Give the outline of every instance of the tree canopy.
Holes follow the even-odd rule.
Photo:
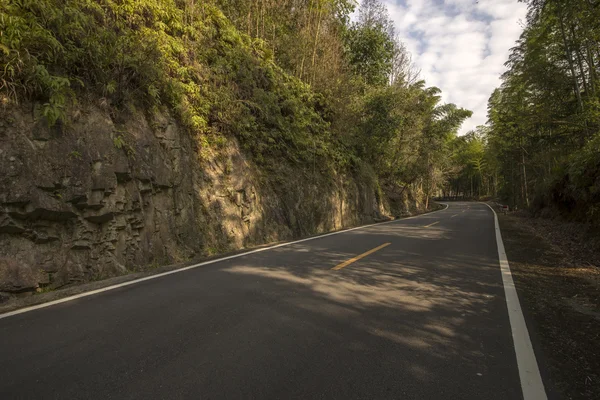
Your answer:
[[[600,8],[598,2],[583,0],[566,2],[558,0],[530,0],[525,30],[514,47],[506,64],[508,69],[502,78],[502,85],[490,96],[488,110],[489,125],[482,133],[484,155],[483,176],[495,177],[492,184],[485,193],[498,189],[500,195],[513,206],[530,207],[536,210],[549,209],[584,220],[597,219],[600,199],[600,105],[598,81],[600,28]]]
[[[258,165],[268,170],[286,162],[313,172],[316,164],[331,175],[369,170],[380,180],[382,186],[395,193],[406,193],[407,187],[427,204],[430,197],[443,187],[448,176],[450,144],[463,120],[471,113],[453,104],[442,104],[439,90],[420,81],[405,46],[398,37],[384,5],[378,0],[364,0],[359,6],[356,22],[349,18],[357,5],[354,0],[126,0],[48,0],[30,1],[0,0],[0,87],[4,104],[28,100],[41,104],[41,114],[52,124],[68,124],[70,107],[93,96],[102,97],[112,107],[123,109],[168,107],[199,141],[200,149],[214,147],[235,136]]]

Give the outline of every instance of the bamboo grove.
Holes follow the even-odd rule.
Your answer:
[[[513,49],[506,65],[508,69],[502,78],[502,84],[490,97],[488,107],[488,125],[473,133],[471,140],[479,141],[476,157],[470,157],[468,174],[474,178],[476,194],[498,194],[514,207],[526,207],[549,214],[559,214],[580,220],[597,222],[600,209],[600,90],[598,77],[600,54],[600,2],[592,0],[531,0],[523,33]]]

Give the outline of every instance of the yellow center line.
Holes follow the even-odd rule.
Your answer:
[[[437,221],[433,223],[425,226],[423,227],[426,228],[430,227],[439,223],[441,221]]]
[[[386,243],[384,244],[379,246],[366,252],[346,261],[332,268],[332,270],[339,270],[363,258],[387,246],[391,244],[392,243]]]

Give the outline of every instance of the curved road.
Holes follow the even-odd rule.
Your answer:
[[[246,255],[60,304],[0,319],[0,398],[115,399],[180,398],[215,399],[522,399],[521,387],[500,270],[492,210],[482,203],[450,203],[446,210],[413,218],[362,228]]]

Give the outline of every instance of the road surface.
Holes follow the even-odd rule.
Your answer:
[[[485,204],[451,202],[446,210],[413,218],[367,227],[243,256],[56,305],[0,319],[0,399],[150,399],[478,399],[521,399],[522,392],[498,259],[493,213]]]

